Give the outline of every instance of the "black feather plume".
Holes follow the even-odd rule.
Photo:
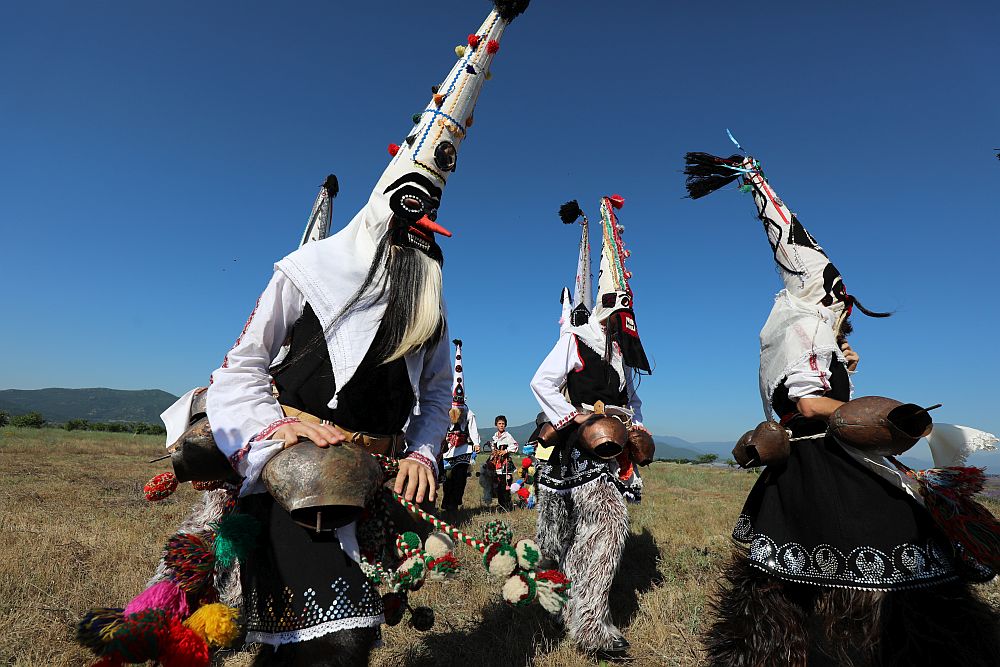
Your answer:
[[[579,205],[577,200],[572,200],[561,205],[559,212],[559,216],[564,224],[572,224],[580,217],[584,215],[582,210]]]
[[[855,307],[867,316],[875,318],[883,318],[892,316],[893,313],[887,312],[872,311],[863,306],[853,295],[849,295],[848,298]]]
[[[322,187],[326,189],[331,199],[336,197],[339,192],[339,183],[337,178],[334,174],[330,174],[326,179],[322,186]]]
[[[690,198],[697,199],[705,196],[729,184],[739,177],[740,173],[726,166],[738,166],[743,162],[743,157],[737,154],[724,158],[701,152],[690,152],[685,155],[685,166],[684,173],[687,177],[685,185]]]
[[[462,344],[462,340],[457,338],[452,340],[453,344],[457,346],[461,346]]]
[[[526,10],[529,4],[530,0],[494,0],[494,6],[499,16],[509,24],[512,21]]]

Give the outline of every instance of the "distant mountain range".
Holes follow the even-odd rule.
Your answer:
[[[39,411],[50,423],[61,423],[73,419],[83,419],[94,422],[141,422],[159,424],[161,413],[177,400],[176,396],[160,390],[118,390],[102,388],[72,389],[50,388],[34,390],[0,390],[0,410],[16,415]]]
[[[178,398],[162,390],[118,390],[102,388],[72,389],[50,388],[36,390],[0,389],[0,410],[13,415],[40,412],[50,423],[63,423],[72,419],[83,419],[94,422],[140,422],[160,424],[159,415]],[[654,439],[656,446],[656,459],[694,459],[703,454],[715,454],[721,462],[729,458],[736,440],[721,442],[690,442],[678,437],[657,435]],[[925,443],[920,443],[900,459],[911,467],[920,469],[932,467],[930,452]],[[987,466],[990,473],[1000,472],[1000,451],[976,453],[969,458],[968,465]],[[534,421],[508,428],[519,444],[524,444],[535,428]],[[478,430],[484,442],[496,432],[491,424]]]

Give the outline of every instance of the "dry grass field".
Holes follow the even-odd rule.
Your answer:
[[[141,485],[154,474],[167,469],[166,461],[151,465],[145,462],[163,451],[159,437],[0,428],[0,639],[0,666],[88,665],[91,656],[72,642],[72,627],[83,611],[90,606],[122,606],[143,588],[156,563],[161,546],[194,501],[196,492],[186,485],[170,499],[154,505],[145,501]],[[611,597],[616,620],[633,646],[632,665],[698,665],[702,658],[697,637],[719,568],[729,551],[728,532],[755,477],[742,472],[658,463],[646,470],[646,500],[631,509],[632,529],[623,566]],[[559,627],[540,608],[514,609],[501,602],[498,583],[487,579],[472,550],[460,546],[458,555],[466,566],[458,579],[446,583],[430,582],[412,597],[415,605],[428,604],[436,609],[437,624],[423,635],[405,627],[385,628],[385,646],[374,653],[372,665],[409,667],[498,666],[580,667],[595,663],[566,642]],[[499,510],[481,506],[479,486],[473,477],[468,486],[459,525],[473,534]],[[517,510],[504,516],[519,536],[533,536],[535,516],[533,511]],[[249,653],[237,652],[220,658],[218,664],[235,667],[250,664]],[[1000,605],[1000,586],[994,583],[983,590],[993,603]]]

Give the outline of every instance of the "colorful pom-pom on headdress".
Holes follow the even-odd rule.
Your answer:
[[[155,476],[144,485],[144,493],[147,500],[151,502],[156,502],[164,499],[170,496],[176,491],[178,484],[176,477],[172,472],[165,472]]]

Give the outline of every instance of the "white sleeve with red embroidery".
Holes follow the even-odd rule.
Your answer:
[[[450,338],[446,327],[437,345],[425,352],[419,387],[419,409],[412,414],[405,430],[406,452],[408,458],[414,459],[430,468],[437,475],[436,459],[450,423],[448,411],[451,406],[452,372],[450,353]]]
[[[282,442],[267,439],[276,428],[288,422],[272,393],[269,367],[293,325],[300,316],[305,305],[305,298],[282,272],[275,271],[239,336],[220,367],[212,374],[207,396],[207,411],[217,447],[228,457],[236,470],[244,479],[241,496],[265,491],[259,479],[264,464],[282,448]]]
[[[633,411],[633,424],[643,426],[642,406],[642,402],[638,394],[635,382],[636,372],[630,367],[625,365],[626,385],[626,389],[629,399],[627,407]]]
[[[568,332],[561,335],[555,346],[542,362],[531,381],[530,386],[540,407],[554,427],[558,429],[569,424],[578,413],[562,392],[569,374],[583,368],[577,347],[578,343],[574,334]]]
[[[830,369],[833,352],[826,352],[812,355],[792,367],[785,379],[784,383],[790,399],[796,401],[802,398],[814,398],[821,397],[831,389],[830,382],[831,378]]]

